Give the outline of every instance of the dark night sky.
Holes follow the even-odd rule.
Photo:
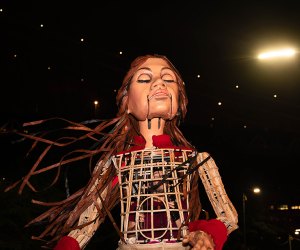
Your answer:
[[[100,108],[96,114],[102,118],[110,118],[116,113],[114,90],[118,88],[131,60],[139,55],[150,53],[164,54],[176,65],[185,80],[189,100],[188,113],[183,129],[186,135],[199,149],[211,152],[219,166],[221,174],[230,192],[237,196],[244,190],[255,184],[262,186],[271,197],[276,193],[282,192],[284,197],[299,201],[299,179],[295,173],[299,165],[297,161],[300,142],[299,131],[300,119],[300,85],[299,54],[292,60],[285,60],[276,63],[260,62],[256,59],[257,53],[263,48],[292,46],[297,49],[300,47],[300,8],[296,1],[148,1],[133,3],[129,1],[81,1],[77,3],[73,1],[5,1],[0,2],[1,62],[1,122],[15,124],[37,119],[59,116],[78,121],[89,119],[94,116],[94,100],[99,100]]]

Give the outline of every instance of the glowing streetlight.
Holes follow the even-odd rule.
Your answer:
[[[242,196],[243,212],[243,237],[244,245],[246,248],[247,243],[246,230],[246,202],[248,199],[245,193],[243,192]],[[259,194],[261,191],[262,190],[258,187],[254,187],[254,188],[250,190],[255,194]]]
[[[96,99],[94,102],[94,116],[96,117],[97,116],[97,112],[99,103]]]
[[[288,49],[277,50],[265,52],[258,55],[257,58],[261,60],[265,60],[277,58],[290,58],[295,56],[296,54],[296,50],[291,48],[286,48]]]

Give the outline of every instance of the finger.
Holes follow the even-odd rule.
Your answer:
[[[213,240],[211,236],[209,234],[204,240],[204,244],[213,249],[215,245]]]
[[[189,240],[185,238],[181,241],[186,244],[187,242],[188,244]]]
[[[182,241],[182,242],[186,244],[189,243],[189,239],[190,241],[189,236],[190,235],[185,235]]]
[[[202,248],[204,245],[204,243],[202,239],[199,239],[194,246],[194,248],[198,250],[202,250]]]
[[[191,234],[188,234],[184,236],[184,240],[187,242],[189,242],[193,240],[193,233],[189,233]]]
[[[203,241],[204,241],[204,245],[208,247],[212,247],[212,243],[210,239],[208,238],[204,238]]]
[[[204,245],[202,244],[203,243],[198,241],[196,245],[195,243],[195,247],[194,245],[193,250],[206,250],[204,247],[203,249]]]

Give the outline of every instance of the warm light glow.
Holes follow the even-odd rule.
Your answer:
[[[43,27],[45,25],[41,24],[40,27]]]
[[[277,95],[275,94],[272,96],[275,98],[277,98]]]
[[[80,41],[83,42],[84,40],[84,38],[81,38]]]
[[[234,86],[237,88],[239,88],[239,85]]]
[[[290,209],[295,210],[300,210],[300,205],[295,205],[290,207],[292,208]]]
[[[198,73],[197,78],[200,78],[200,75]]]
[[[256,194],[261,192],[260,188],[257,187],[253,189],[253,192],[256,193]]]
[[[218,105],[221,106],[223,104],[220,102],[218,102]]]
[[[288,205],[280,205],[279,207],[278,205],[278,210],[288,210]]]
[[[285,49],[281,50],[271,51],[259,54],[258,57],[258,59],[263,60],[277,58],[287,57],[291,57],[295,56],[296,52],[294,49],[288,48],[290,49]]]
[[[98,105],[98,101],[97,100],[93,102],[95,103],[93,104]]]

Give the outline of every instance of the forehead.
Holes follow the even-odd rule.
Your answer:
[[[142,68],[146,68],[147,67],[152,69],[159,68],[159,69],[163,67],[169,67],[170,69],[170,65],[164,60],[160,58],[148,58],[144,63],[140,65],[138,69]]]

